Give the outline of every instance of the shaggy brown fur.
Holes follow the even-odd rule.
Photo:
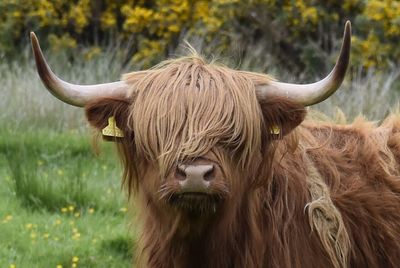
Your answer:
[[[108,116],[115,116],[119,127],[123,129],[125,136],[119,144],[125,169],[124,181],[129,193],[134,195],[140,210],[139,221],[142,227],[137,263],[139,267],[240,267],[397,267],[400,262],[400,184],[399,174],[400,152],[400,117],[392,116],[379,127],[359,119],[349,126],[304,120],[305,108],[284,99],[258,100],[254,90],[257,85],[268,83],[269,78],[263,75],[232,70],[215,64],[206,64],[198,55],[163,63],[152,70],[128,74],[123,78],[133,87],[126,100],[102,99],[89,104],[86,108],[88,118],[92,125],[100,129],[106,125]],[[166,184],[173,168],[180,162],[206,156],[221,166],[225,180],[218,182],[214,189],[223,200],[214,213],[188,215],[166,203],[169,193]],[[270,130],[278,126],[281,131],[279,135],[271,134]]]

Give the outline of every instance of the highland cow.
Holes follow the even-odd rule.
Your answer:
[[[208,63],[195,53],[187,57],[166,61],[151,69],[124,75],[121,81],[106,84],[82,86],[68,83],[55,76],[44,59],[35,35],[31,34],[33,49],[39,75],[50,92],[66,103],[85,108],[89,124],[102,131],[111,121],[111,130],[102,134],[116,141],[124,167],[123,182],[129,194],[139,207],[141,230],[137,260],[138,267],[217,267],[221,268],[278,267],[400,267],[400,117],[391,115],[379,126],[358,119],[352,125],[336,125],[332,123],[305,120],[305,107],[323,101],[338,89],[345,75],[349,60],[351,35],[349,21],[346,25],[342,48],[335,67],[327,77],[317,83],[301,85],[278,82],[263,74],[233,70],[215,63]]]

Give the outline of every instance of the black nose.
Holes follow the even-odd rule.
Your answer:
[[[184,165],[180,164],[182,165],[178,165],[177,172],[177,179],[180,180],[194,180],[203,181],[201,180],[209,181],[213,179],[214,175],[214,166],[212,165]]]

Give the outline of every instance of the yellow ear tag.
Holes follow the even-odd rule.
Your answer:
[[[117,127],[116,122],[114,117],[109,117],[108,120],[108,124],[104,129],[103,127],[102,132],[103,136],[114,137],[124,137],[122,130]]]
[[[275,125],[274,127],[273,125],[270,131],[271,134],[278,135],[280,134],[280,128],[279,127]]]

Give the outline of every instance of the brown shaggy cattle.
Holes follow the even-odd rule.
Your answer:
[[[142,228],[137,261],[139,267],[227,267],[400,267],[400,116],[389,116],[379,127],[359,119],[350,125],[336,125],[332,123],[304,120],[306,113],[305,107],[319,102],[330,96],[341,84],[348,64],[350,44],[350,23],[347,23],[341,53],[333,71],[324,79],[314,84],[297,85],[278,82],[262,74],[233,70],[214,63],[207,63],[197,55],[164,62],[150,70],[126,74],[121,81],[107,84],[84,86],[70,84],[56,77],[45,62],[34,33],[32,41],[38,71],[46,87],[57,97],[67,103],[85,108],[87,117],[91,125],[100,130],[111,124],[102,134],[117,141],[124,167],[124,184],[140,209],[139,221]]]

